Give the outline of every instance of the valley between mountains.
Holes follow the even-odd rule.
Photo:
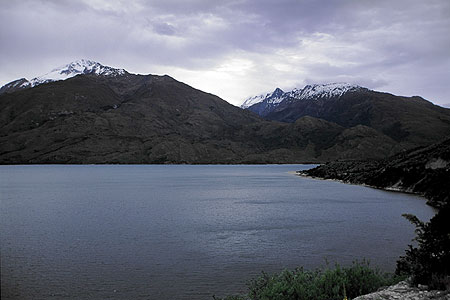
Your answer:
[[[0,88],[0,164],[105,164],[109,163],[130,164],[207,164],[324,162],[339,159],[352,160],[379,159],[420,146],[426,146],[440,141],[450,135],[450,109],[439,107],[420,97],[403,97],[346,84],[313,85],[287,92],[277,89],[273,93],[255,97],[244,102],[243,108],[236,107],[214,95],[203,92],[167,76],[131,74],[124,70],[105,66],[93,61],[81,60],[56,69],[45,75],[29,80],[21,78]]]

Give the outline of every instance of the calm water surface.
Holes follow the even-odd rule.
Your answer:
[[[414,227],[401,217],[401,213],[412,213],[426,221],[434,213],[421,197],[381,191],[364,187],[298,177],[287,172],[312,167],[307,165],[203,166],[171,165],[166,166],[144,165],[104,165],[99,166],[0,166],[1,284],[3,298],[32,299],[212,299],[213,293],[219,296],[245,290],[245,281],[264,271],[271,272],[303,265],[308,268],[324,265],[326,261],[347,264],[355,259],[368,258],[373,264],[392,271],[396,260],[404,251],[414,235]]]

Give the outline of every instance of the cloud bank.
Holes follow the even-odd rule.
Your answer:
[[[237,106],[248,96],[270,91],[277,87],[288,89],[310,83],[347,82],[401,95],[419,95],[440,105],[450,101],[450,1],[444,0],[419,1],[415,0],[377,1],[363,0],[341,1],[336,0],[318,1],[306,0],[252,1],[240,0],[222,1],[200,0],[131,1],[81,0],[28,0],[18,1],[0,0],[0,85],[21,77],[31,78],[45,73],[56,67],[81,58],[96,60],[103,64],[126,69],[134,73],[167,74],[204,91],[216,94]]]

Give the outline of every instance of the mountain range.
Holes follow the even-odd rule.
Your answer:
[[[46,74],[30,80],[22,78],[7,84],[0,89],[0,164],[72,163],[288,163],[321,162],[338,159],[374,159],[383,158],[403,150],[437,141],[450,133],[450,110],[438,107],[427,101],[417,97],[407,98],[371,91],[365,88],[342,85],[342,93],[333,90],[323,97],[311,96],[306,89],[296,90],[279,102],[275,110],[263,116],[253,112],[253,108],[261,102],[255,101],[245,109],[234,106],[214,95],[203,92],[167,76],[131,74],[125,70],[113,68],[88,60],[80,60],[53,70]],[[296,107],[289,114],[287,108],[280,110],[300,97],[309,113],[301,113],[295,117]],[[286,93],[278,89],[271,96],[282,98]],[[286,117],[267,118],[279,112]],[[378,101],[383,105],[372,104]]]
[[[438,141],[443,137],[450,135],[450,126],[449,109],[438,106],[418,96],[410,97],[403,97],[381,92],[374,91],[363,87],[346,83],[333,83],[329,84],[320,84],[308,85],[303,88],[285,92],[277,87],[273,93],[247,98],[241,107],[256,113],[265,119],[291,123],[305,116],[310,116],[335,123],[346,128],[352,128],[359,125],[366,126],[389,137],[407,149],[417,146],[424,146]]]

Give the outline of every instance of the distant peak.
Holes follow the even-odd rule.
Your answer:
[[[90,65],[101,64],[97,62],[92,60],[86,59],[78,59],[80,60],[76,60],[66,65]]]
[[[257,96],[251,97],[245,100],[241,107],[242,108],[247,108],[258,103],[262,102],[273,105],[277,105],[287,98],[300,100],[303,99],[314,99],[339,97],[349,91],[356,90],[364,89],[364,88],[354,84],[346,83],[327,83],[325,84],[309,84],[301,88],[295,88],[291,91],[285,92],[279,88],[276,88],[273,93],[264,94]]]
[[[33,87],[44,83],[68,79],[81,74],[92,74],[100,76],[117,77],[128,73],[123,69],[119,69],[103,65],[101,63],[87,59],[79,59],[68,64],[58,67],[43,75],[34,78],[28,81],[24,78],[18,79],[6,84],[0,88],[0,94],[6,92],[12,92],[21,89]]]
[[[61,69],[69,67],[90,67],[96,65],[103,66],[99,63],[91,60],[85,59],[80,59],[59,67],[54,69],[55,70]]]
[[[126,70],[113,68],[108,66],[105,66],[98,62],[92,60],[84,59],[80,59],[54,69],[48,74],[52,73],[57,72],[65,74],[76,73],[76,75],[81,74],[95,73],[99,75],[110,75],[110,73],[124,73]]]
[[[24,78],[19,78],[21,79],[17,79],[6,84],[0,88],[0,94],[7,92],[13,92],[17,90],[21,89],[28,86],[30,84],[28,80]]]
[[[276,88],[272,93],[262,94],[260,95],[247,98],[241,106],[241,108],[247,108],[255,104],[259,103],[263,101],[268,101],[271,103],[277,103],[281,101],[282,100],[282,96],[285,94],[280,88]]]
[[[82,74],[95,74],[101,76],[115,76],[124,75],[126,71],[123,69],[118,69],[103,65],[95,61],[87,59],[80,59],[54,69],[50,72],[32,79],[30,82],[31,87],[39,85],[43,83],[54,81],[65,80],[74,76]]]
[[[345,93],[351,90],[358,90],[363,88],[360,86],[348,83],[328,83],[326,84],[315,84],[307,85],[302,89],[295,89],[290,92],[290,96],[295,99],[318,98],[325,98],[340,97]]]
[[[88,64],[86,65],[101,64],[97,62],[92,60],[86,59],[79,59],[81,60],[77,60],[71,63],[72,64]]]
[[[342,82],[337,82],[335,83],[316,84],[309,84],[304,87],[306,88],[310,88],[325,87],[333,89],[334,88],[346,88],[357,87],[359,86],[354,84]]]
[[[277,87],[272,94],[272,97],[279,97],[284,93],[282,89],[281,91],[281,89]]]

